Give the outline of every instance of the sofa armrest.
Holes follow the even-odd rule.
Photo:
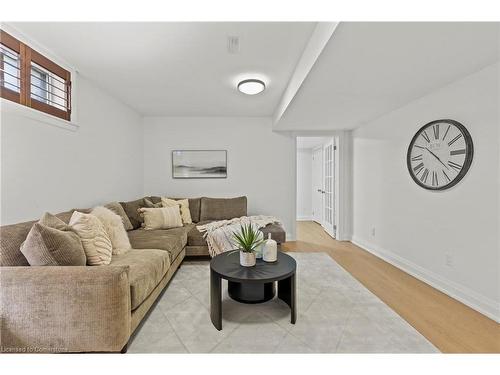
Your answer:
[[[103,266],[85,267],[57,266],[31,267],[0,267],[0,349],[4,352],[78,352],[101,351],[120,351],[130,337],[130,288],[128,278],[128,266]]]

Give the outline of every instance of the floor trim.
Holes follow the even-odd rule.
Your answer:
[[[424,282],[453,298],[461,302],[475,310],[499,323],[500,323],[500,306],[494,300],[479,294],[472,290],[440,276],[397,255],[392,252],[370,243],[354,235],[351,242],[356,245],[407,273]]]
[[[299,221],[313,221],[313,217],[311,216],[297,216],[296,220]]]

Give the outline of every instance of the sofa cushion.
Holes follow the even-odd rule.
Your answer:
[[[163,206],[161,201],[159,202],[153,202],[149,197],[145,197],[144,199],[145,207],[148,208],[162,208]]]
[[[69,226],[55,217],[54,218],[60,222],[46,223],[51,225],[43,225],[43,217],[40,223],[35,223],[29,233],[26,240],[21,247],[21,251],[28,261],[31,266],[86,266],[86,256],[81,241],[77,234],[73,232]]]
[[[124,254],[118,255],[113,255],[111,262],[109,266],[129,266],[129,279],[131,295],[131,309],[134,310],[147,298],[163,278],[170,266],[170,261],[169,254],[163,250],[153,249],[143,249],[139,250],[133,249]]]
[[[87,259],[87,264],[93,266],[98,266],[110,264],[112,253],[112,243],[102,223],[96,216],[75,211],[72,215],[69,224],[78,235],[82,243]]]
[[[241,197],[233,198],[211,198],[203,197],[201,198],[200,217],[200,221],[213,220],[221,220],[230,219],[247,215],[247,199],[246,195]]]
[[[151,230],[139,229],[128,232],[129,237],[131,244],[134,249],[149,249],[153,248],[168,251],[171,256],[171,261],[173,261],[187,244],[187,235],[188,227],[181,227],[179,228],[175,228],[164,230]]]
[[[164,208],[165,207],[179,206],[180,208],[180,212],[183,224],[191,224],[192,220],[189,207],[189,200],[187,199],[181,199],[175,200],[168,198],[162,197],[161,202]]]
[[[183,225],[179,207],[178,205],[174,205],[176,206],[157,208],[140,208],[139,212],[144,219],[144,223],[143,228],[146,230],[171,229],[172,228],[182,227]]]
[[[200,221],[200,212],[201,198],[187,198],[189,202],[189,208],[192,222],[196,223]],[[157,196],[152,196],[148,198],[153,202],[156,203],[161,202],[161,197]],[[177,200],[186,199],[184,198],[172,197],[168,197],[170,199]]]
[[[134,229],[125,211],[122,206],[119,202],[111,202],[103,206],[109,209],[119,216],[122,220],[125,230],[128,231]]]
[[[110,209],[103,206],[96,206],[90,213],[95,216],[100,220],[103,225],[106,232],[111,242],[112,246],[112,254],[118,254],[123,253],[128,251],[131,247],[128,236],[125,229],[122,218]]]
[[[140,228],[143,221],[143,220],[140,216],[138,210],[140,208],[145,207],[145,203],[143,198],[137,200],[125,202],[120,202],[130,221],[134,229]]]
[[[20,250],[21,245],[26,239],[27,235],[36,221],[30,221],[10,225],[0,226],[0,266],[29,266],[29,263]],[[68,223],[73,210],[57,214],[56,216],[66,223]]]
[[[203,234],[195,227],[198,225],[203,225],[212,222],[211,220],[206,220],[208,221],[202,221],[195,224],[191,224],[189,227],[189,230],[187,234],[187,245],[190,246],[208,246],[206,240],[203,236]]]

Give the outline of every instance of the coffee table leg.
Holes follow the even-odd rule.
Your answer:
[[[211,320],[213,324],[218,331],[222,330],[222,317],[221,288],[221,278],[215,272],[211,271],[210,276],[210,310]]]
[[[295,325],[296,319],[296,278],[295,273],[293,275],[286,279],[278,281],[278,298],[282,299],[286,303],[287,303],[291,310],[291,323]]]

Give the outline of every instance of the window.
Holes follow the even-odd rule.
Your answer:
[[[0,30],[0,97],[69,121],[71,117],[71,76],[69,72],[2,30]]]
[[[19,93],[20,86],[19,71],[19,55],[14,51],[7,48],[3,46],[0,46],[1,50],[1,62],[0,62],[2,69],[2,85],[11,90],[15,92]]]

